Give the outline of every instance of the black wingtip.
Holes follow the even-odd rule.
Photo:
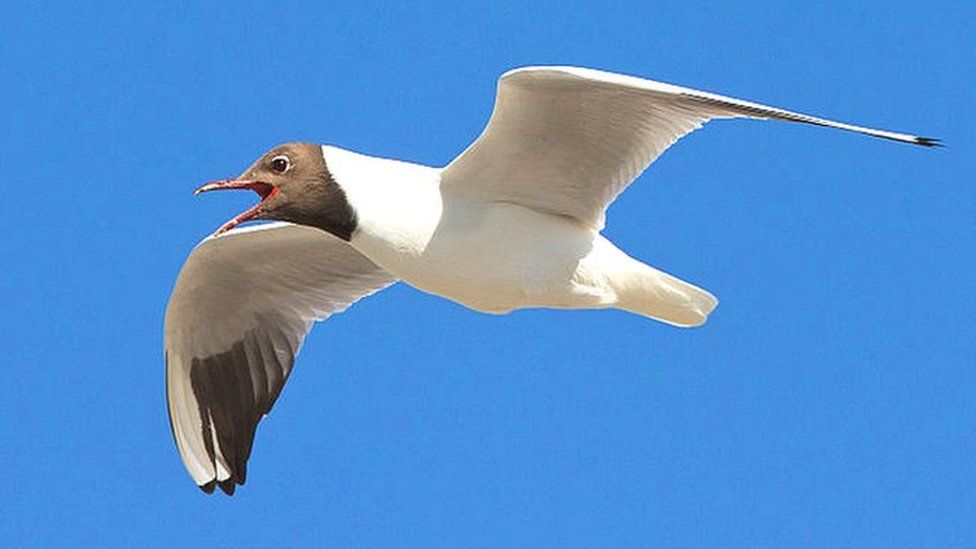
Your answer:
[[[235,493],[236,487],[239,484],[243,486],[244,482],[240,480],[235,481],[234,477],[221,481],[213,480],[198,486],[205,494],[213,494],[218,486],[226,495],[231,496]]]
[[[922,146],[929,147],[944,148],[945,146],[942,142],[942,140],[937,138],[923,137],[915,137],[915,143]]]
[[[228,479],[223,481],[218,481],[217,483],[220,488],[226,495],[231,496],[234,494],[236,488],[236,484],[233,478]]]

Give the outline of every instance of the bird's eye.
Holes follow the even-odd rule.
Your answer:
[[[270,163],[273,170],[279,173],[284,173],[290,169],[291,165],[290,161],[287,156],[280,155],[273,158]]]

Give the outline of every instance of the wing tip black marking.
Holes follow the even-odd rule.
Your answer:
[[[205,493],[209,495],[214,493],[216,488],[219,487],[223,493],[229,496],[234,495],[237,485],[244,485],[245,481],[243,478],[238,478],[232,477],[225,480],[221,481],[215,479],[198,486]]]
[[[206,357],[192,359],[190,370],[191,387],[198,404],[200,417],[207,419],[202,422],[200,434],[210,461],[216,468],[218,459],[229,474],[229,478],[222,480],[212,479],[199,487],[209,495],[218,487],[228,495],[233,495],[237,485],[242,485],[246,482],[247,465],[260,419],[269,411],[279,395],[290,372],[293,361],[292,355],[283,363],[277,354],[275,341],[269,337],[259,340],[255,334],[247,334],[229,350]],[[258,358],[244,349],[249,344],[262,348],[261,356],[264,360],[258,362],[260,370],[251,368],[249,360]]]
[[[941,139],[937,138],[927,137],[915,137],[914,142],[916,144],[927,147],[941,148],[945,148],[946,146]]]
[[[217,484],[224,493],[229,496],[233,495],[235,491],[237,483],[235,479],[232,477],[222,481],[217,481]]]

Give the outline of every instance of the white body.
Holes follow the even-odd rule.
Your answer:
[[[700,325],[718,302],[710,294],[631,258],[591,227],[569,216],[542,212],[509,202],[493,201],[441,184],[441,169],[368,156],[326,145],[322,150],[329,169],[356,209],[359,227],[349,243],[373,262],[414,287],[486,313],[506,313],[516,309],[538,307],[573,309],[615,307],[683,326]]]

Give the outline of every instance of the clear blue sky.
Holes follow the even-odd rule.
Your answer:
[[[3,220],[0,397],[0,537],[17,545],[132,545],[537,546],[944,546],[976,542],[976,328],[976,195],[973,3],[876,2],[844,3],[674,3],[498,5],[460,10],[451,3],[392,8],[384,4],[272,3],[232,9],[201,4],[180,8],[133,3],[23,4],[0,19],[0,140]],[[930,150],[811,127],[756,121],[717,122],[681,141],[619,199],[609,212],[608,236],[633,255],[712,291],[722,303],[705,328],[680,330],[624,313],[528,311],[501,317],[483,316],[401,285],[372,298],[313,330],[282,398],[258,432],[247,485],[233,498],[203,495],[185,473],[171,439],[165,410],[162,314],[178,268],[195,243],[254,200],[250,195],[190,196],[197,183],[237,173],[274,143],[301,139],[432,164],[445,164],[479,133],[491,109],[496,76],[515,65],[559,63],[622,71],[863,124],[942,137],[950,148]]]

